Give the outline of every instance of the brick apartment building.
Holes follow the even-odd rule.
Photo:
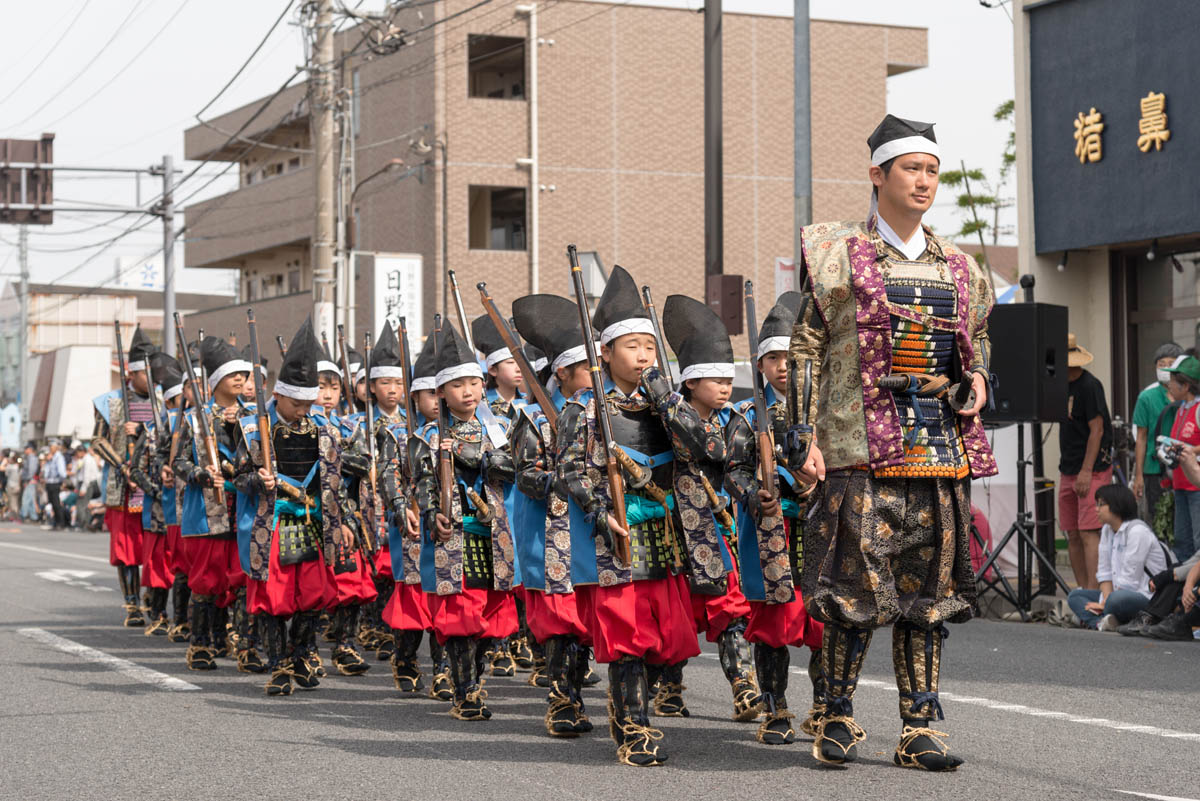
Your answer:
[[[359,187],[348,207],[358,252],[415,254],[421,261],[421,323],[426,329],[442,301],[441,215],[443,151],[446,156],[449,267],[458,274],[471,317],[479,313],[474,284],[484,279],[502,307],[528,291],[569,293],[566,244],[597,252],[604,266],[620,263],[664,297],[673,292],[704,296],[703,89],[703,16],[685,9],[563,0],[537,4],[538,45],[529,42],[529,18],[512,2],[489,3],[417,35],[391,56],[352,56],[340,66],[339,85],[350,101],[341,116]],[[194,323],[213,331],[242,330],[245,305],[253,304],[262,327],[290,330],[311,307],[310,237],[313,225],[314,182],[306,89],[299,85],[281,94],[228,145],[224,143],[259,110],[261,100],[185,131],[187,159],[240,160],[240,188],[188,208],[187,266],[240,269],[238,304],[197,314]],[[724,271],[756,280],[763,305],[774,296],[775,258],[791,256],[793,235],[792,19],[727,12],[724,17]],[[814,218],[862,218],[869,198],[865,138],[886,111],[886,79],[927,64],[927,31],[911,28],[817,20],[811,23]],[[354,324],[360,332],[383,322],[373,306],[374,268],[370,257],[357,259]],[[398,22],[411,31],[470,7],[472,0],[448,0]],[[538,186],[531,185],[531,109],[536,93]],[[351,29],[336,38],[339,54],[356,45],[362,35]],[[421,138],[447,143],[422,154],[410,145]],[[532,46],[538,47],[536,82],[529,75]],[[406,163],[366,182],[395,158]],[[538,223],[535,241],[529,236],[535,203]]]

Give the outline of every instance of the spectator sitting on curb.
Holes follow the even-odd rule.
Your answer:
[[[1149,587],[1149,578],[1168,567],[1164,550],[1150,528],[1137,517],[1137,501],[1132,491],[1123,486],[1109,484],[1096,489],[1094,497],[1097,514],[1102,524],[1096,577],[1100,590],[1077,588],[1069,594],[1067,602],[1084,627],[1104,631],[1115,631],[1119,625],[1130,621],[1148,605],[1152,593]]]
[[[1119,633],[1129,636],[1146,636],[1162,640],[1185,641],[1193,639],[1193,629],[1200,626],[1200,606],[1197,602],[1197,589],[1200,584],[1200,551],[1184,563],[1155,575],[1149,584],[1154,594],[1145,609],[1131,622],[1118,628]],[[1192,483],[1200,485],[1200,447],[1186,446],[1178,450],[1178,467]]]

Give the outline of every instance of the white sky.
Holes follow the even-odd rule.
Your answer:
[[[286,0],[41,0],[35,3],[6,3],[0,45],[0,138],[36,138],[44,131],[54,131],[56,164],[148,167],[169,151],[184,170],[195,165],[182,162],[182,133],[252,51],[286,4]],[[986,9],[974,0],[811,0],[812,17],[928,27],[930,67],[888,79],[888,109],[899,116],[935,122],[946,168],[956,167],[959,157],[995,175],[1007,131],[991,119],[994,108],[1013,95],[1012,28],[1006,9]],[[74,270],[65,283],[94,285],[112,273],[117,257],[134,260],[151,255],[162,240],[158,220],[102,252],[88,245],[105,242],[132,224],[134,216],[114,221],[110,215],[61,213],[50,227],[30,226],[31,280],[47,281]],[[249,68],[205,115],[210,117],[272,93],[303,59],[302,39],[292,12],[273,34]],[[65,172],[55,179],[56,201],[135,205],[136,196],[133,178],[113,179]],[[0,224],[0,276],[17,274],[16,226]],[[941,233],[956,230],[959,224],[950,191],[942,193],[928,219]],[[790,16],[791,0],[725,0],[724,8]],[[224,286],[209,270],[181,276],[180,290]],[[236,168],[194,198],[192,202],[233,188]],[[226,165],[205,165],[189,184],[196,188]],[[158,178],[145,177],[141,186],[143,202],[157,194]],[[702,0],[661,0],[662,4],[700,7]],[[366,0],[363,7],[382,6],[382,0]],[[1001,224],[1016,222],[1011,210]]]

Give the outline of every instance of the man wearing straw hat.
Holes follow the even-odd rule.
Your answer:
[[[1077,584],[1083,589],[1099,589],[1096,577],[1101,524],[1096,511],[1094,497],[1096,488],[1112,482],[1111,446],[1112,428],[1103,385],[1096,377],[1083,368],[1094,360],[1093,354],[1077,343],[1076,336],[1068,333],[1068,372],[1069,384],[1067,414],[1059,428],[1060,461],[1059,465],[1060,479],[1058,490],[1060,523],[1067,536],[1070,561]]]

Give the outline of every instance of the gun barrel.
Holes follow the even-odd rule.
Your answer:
[[[211,426],[206,406],[206,397],[201,390],[194,371],[189,365],[186,373],[188,385],[191,389],[193,406],[195,410],[195,424],[200,430],[201,440],[204,445],[205,455],[213,466],[217,466],[218,460]],[[174,318],[178,343],[182,353],[187,354],[186,338],[184,331],[180,314],[176,311]],[[220,480],[215,480],[213,488],[214,497],[218,504],[224,505],[225,499],[223,484]]]
[[[503,341],[517,363],[527,386],[545,415],[548,423],[553,431],[557,432],[557,412],[519,343],[516,334],[507,321],[501,316],[497,307],[487,288],[486,282],[479,282],[477,286],[484,310],[496,327]]]
[[[256,410],[263,467],[273,475],[275,471],[274,466],[269,416],[267,410],[261,373],[259,369],[261,359],[255,319],[252,308],[247,308],[247,315],[251,352],[251,374],[256,404]]]
[[[606,454],[606,470],[614,516],[621,527],[626,530],[628,526],[624,497],[624,483],[616,457],[611,448],[613,437],[600,365],[599,357],[596,351],[594,331],[588,310],[585,288],[575,246],[568,245],[568,255],[572,276],[572,280],[584,335],[584,344],[588,359],[596,412],[602,439],[602,446]],[[613,538],[613,555],[626,564],[631,564],[630,541],[627,533]]]
[[[657,346],[657,359],[659,370],[673,387],[675,382],[666,351],[666,342],[657,311],[652,299],[651,288],[646,284],[642,289],[644,307],[649,315],[655,335]]]
[[[770,422],[765,401],[765,391],[764,378],[758,367],[758,360],[761,355],[758,351],[758,336],[753,281],[745,281],[744,294],[747,332],[751,358],[751,367],[754,377],[755,426],[759,454],[761,487],[773,495],[776,489],[775,480],[775,464],[774,451],[770,434]]]

